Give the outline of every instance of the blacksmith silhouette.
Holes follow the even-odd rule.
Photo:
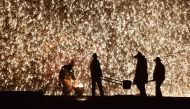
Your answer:
[[[74,87],[73,87],[71,79],[72,80],[76,80],[74,73],[73,67],[74,65],[74,60],[72,60],[69,64],[65,65],[62,67],[60,72],[59,73],[59,86],[62,86],[63,95],[69,96],[74,91]]]
[[[95,52],[92,56],[93,59],[90,65],[91,76],[92,82],[92,96],[95,96],[95,92],[96,84],[97,83],[100,93],[101,96],[104,96],[104,93],[102,85],[102,81],[101,76],[102,78],[102,72],[99,61],[97,58],[98,57],[96,53]]]
[[[163,82],[165,79],[165,66],[161,63],[161,59],[158,57],[157,56],[155,60],[154,60],[156,64],[153,75],[153,80],[156,81],[156,96],[158,97],[162,97],[162,93],[160,87]]]
[[[145,85],[148,81],[147,65],[147,61],[144,55],[143,56],[141,52],[137,52],[139,53],[135,56],[133,57],[137,59],[136,72],[135,77],[133,83],[136,84],[138,89],[139,89],[141,97],[142,96],[147,96],[145,88]]]

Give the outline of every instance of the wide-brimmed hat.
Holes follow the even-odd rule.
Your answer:
[[[137,58],[143,56],[141,52],[138,52],[137,55],[134,56],[134,58]]]
[[[158,57],[155,57],[157,58],[153,61],[163,61]]]

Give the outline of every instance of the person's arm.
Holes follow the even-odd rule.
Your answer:
[[[67,69],[65,65],[61,68],[61,69],[59,73],[59,85],[61,85],[63,80],[65,76],[65,73]]]
[[[71,72],[71,76],[73,80],[76,80],[76,78],[74,74],[74,70],[72,68]]]
[[[100,75],[100,77],[103,77],[102,71],[99,60],[98,62],[99,69]]]
[[[157,70],[157,66],[156,65],[153,73],[153,81],[155,81],[156,77]]]

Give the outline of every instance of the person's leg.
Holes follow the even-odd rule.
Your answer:
[[[61,81],[62,91],[62,95],[65,96],[67,92],[66,91],[65,85],[63,80]]]
[[[66,93],[65,89],[66,88],[62,87],[62,95],[64,96]]]
[[[73,89],[72,88],[71,80],[69,79],[64,79],[62,83],[63,85],[63,91],[64,95],[69,96],[70,96]]]
[[[96,82],[95,80],[92,80],[92,96],[95,96],[95,92]]]
[[[104,91],[103,90],[102,83],[101,79],[98,79],[97,83],[99,88],[100,94],[102,96],[104,96]]]
[[[65,86],[63,86],[62,89],[62,95],[67,96],[71,95],[69,93],[69,92]]]
[[[160,87],[163,81],[156,81],[156,96],[158,97],[162,97],[162,93]]]
[[[145,88],[145,84],[137,84],[137,88],[139,89],[141,97],[142,96],[147,96]]]

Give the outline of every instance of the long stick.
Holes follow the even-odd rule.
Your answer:
[[[115,79],[108,77],[102,77],[102,79],[107,79],[116,81],[121,82],[122,82],[122,81]]]
[[[109,79],[103,78],[102,77],[103,80],[114,83],[121,85],[124,85],[122,83],[116,82]]]
[[[108,81],[113,83],[120,84],[120,85],[123,85],[122,83],[124,82],[116,79],[114,79],[109,77],[102,77],[103,80]],[[154,80],[150,80],[148,82],[153,82]],[[131,84],[134,85],[134,83]],[[115,82],[116,80],[117,82]],[[119,83],[118,83],[119,82]]]

